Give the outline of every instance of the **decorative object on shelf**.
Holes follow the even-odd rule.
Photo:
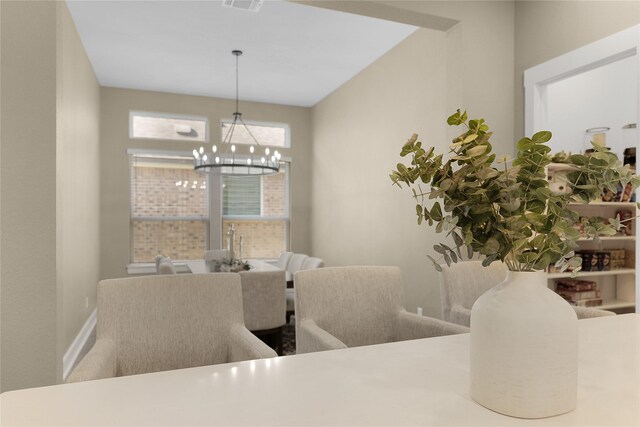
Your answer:
[[[234,248],[235,234],[235,224],[231,223],[228,225],[227,232],[227,247],[229,258],[232,262],[235,258]]]
[[[412,190],[419,224],[426,222],[453,239],[451,244],[435,244],[434,249],[447,265],[462,259],[461,249],[465,249],[469,258],[476,252],[485,256],[483,263],[486,267],[494,261],[503,261],[510,271],[505,281],[479,298],[473,306],[471,317],[471,396],[484,406],[507,415],[529,418],[547,417],[570,411],[575,407],[577,387],[577,319],[574,311],[565,300],[548,288],[544,271],[551,263],[563,271],[571,267],[577,272],[583,263],[573,250],[581,233],[574,227],[580,215],[569,207],[572,202],[586,203],[599,197],[603,187],[614,191],[620,182],[637,187],[640,180],[609,151],[595,143],[592,155],[573,154],[566,160],[571,167],[567,174],[569,192],[555,195],[549,188],[545,167],[551,162],[550,149],[545,143],[551,139],[551,132],[543,131],[517,142],[517,157],[509,164],[506,155],[499,159],[492,152],[489,129],[483,119],[467,120],[467,114],[459,110],[447,119],[449,125],[464,126],[466,131],[452,141],[450,158],[446,159],[432,148],[423,148],[415,133],[404,145],[400,154],[412,157],[410,165],[399,163],[389,177],[395,185],[407,184]],[[608,222],[596,221],[589,237],[614,235],[622,226],[620,218]],[[437,260],[428,255],[438,272],[443,269]],[[496,159],[500,166],[492,167]]]
[[[597,145],[601,147],[606,147],[606,139],[607,133],[610,129],[609,127],[604,126],[598,127],[590,128],[586,130],[584,135],[583,146],[584,154],[591,155],[594,151],[593,145]]]
[[[572,305],[583,307],[594,307],[602,305],[601,293],[598,284],[592,281],[569,279],[564,279],[556,282],[556,293],[559,295]]]
[[[261,145],[245,123],[238,107],[238,57],[244,53],[239,50],[235,50],[231,53],[236,56],[236,110],[233,114],[234,118],[230,127],[224,136],[220,149],[214,143],[211,155],[205,153],[204,147],[200,147],[199,150],[193,150],[195,170],[201,172],[210,172],[225,175],[240,176],[271,175],[279,172],[281,155],[278,151]],[[243,126],[245,131],[253,141],[251,144],[233,144],[232,139],[235,131],[238,126]]]
[[[552,162],[557,163],[567,163],[570,156],[571,156],[571,152],[570,152],[561,151],[555,154],[554,154],[551,160]]]

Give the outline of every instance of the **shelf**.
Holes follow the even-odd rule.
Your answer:
[[[635,241],[637,237],[633,236],[601,236],[599,241]],[[583,242],[593,242],[592,238],[581,237],[576,241]]]
[[[606,207],[606,206],[611,207],[627,207],[636,208],[636,202],[610,202],[594,201],[587,204],[583,203],[573,202],[569,203],[569,206],[580,206],[587,207],[591,206]]]
[[[604,300],[602,305],[594,307],[592,308],[603,309],[614,309],[631,308],[635,307],[635,303],[630,301],[616,300]]]
[[[605,271],[582,271],[578,272],[575,278],[602,276],[616,275],[635,274],[635,268],[622,268],[620,269],[616,269]],[[572,278],[572,272],[564,272],[562,273],[548,273],[547,276],[548,279],[563,278]]]

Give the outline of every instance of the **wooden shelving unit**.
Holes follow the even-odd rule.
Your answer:
[[[603,301],[602,305],[596,307],[622,313],[635,312],[637,286],[636,279],[637,223],[634,219],[631,235],[624,235],[601,237],[598,243],[586,238],[581,238],[577,241],[581,249],[590,250],[625,249],[625,267],[603,271],[580,271],[575,278],[589,280],[598,283]],[[607,218],[614,218],[619,210],[628,210],[637,215],[636,202],[606,202],[598,201],[587,204],[577,203],[571,203],[570,207],[582,216],[597,216]],[[548,273],[548,286],[554,290],[557,279],[571,278],[572,272],[558,273]],[[548,168],[548,173],[571,170],[571,166],[563,164],[551,164]]]

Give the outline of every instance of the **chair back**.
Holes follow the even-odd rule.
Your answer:
[[[286,286],[285,271],[281,270],[279,271],[246,271],[240,272],[243,300],[243,305],[244,321],[246,328],[252,331],[256,331],[267,330],[277,328],[285,324],[285,315],[286,307],[285,294]]]
[[[177,274],[177,271],[171,259],[167,257],[163,257],[161,258],[156,260],[157,272],[157,274]]]
[[[301,270],[306,270],[325,267],[324,266],[324,260],[316,257],[308,257],[308,258],[304,260],[302,265]]]
[[[214,250],[206,250],[205,252],[204,259],[207,261],[219,260],[227,258],[229,258],[229,253],[228,249],[218,249]]]
[[[487,267],[483,267],[481,261],[475,261],[454,262],[449,268],[444,264],[442,273],[440,273],[440,285],[443,320],[447,321],[451,321],[450,317],[451,307],[456,304],[470,310],[477,299],[488,290],[500,283],[506,278],[507,272],[507,268],[503,263],[497,262],[493,262]]]
[[[285,270],[287,270],[288,265],[291,258],[293,254],[292,252],[282,252],[278,260],[275,265],[280,269]]]
[[[304,262],[308,257],[306,254],[302,254],[294,253],[291,257],[291,258],[287,266],[287,271],[288,271],[292,274],[294,274],[299,271],[300,271]]]
[[[243,325],[242,292],[239,275],[233,273],[146,276],[104,280],[99,282],[97,290],[97,338],[109,338],[116,343],[118,367],[117,376],[121,376],[214,364],[227,362],[229,336],[232,325]]]
[[[359,267],[333,267],[299,271],[295,276],[295,299],[296,329],[306,319],[312,319],[320,327],[340,340],[349,347],[374,344],[393,341],[396,312],[403,309],[404,302],[401,273],[397,267],[361,266]]]

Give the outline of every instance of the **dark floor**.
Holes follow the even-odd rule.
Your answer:
[[[292,321],[292,323],[287,324],[283,327],[282,336],[283,352],[283,356],[291,355],[295,354],[296,347],[295,338],[295,325]],[[261,340],[270,347],[277,351],[276,346],[276,339],[275,335],[257,335]]]
[[[295,324],[286,324],[283,329],[283,355],[296,355],[295,329]]]

